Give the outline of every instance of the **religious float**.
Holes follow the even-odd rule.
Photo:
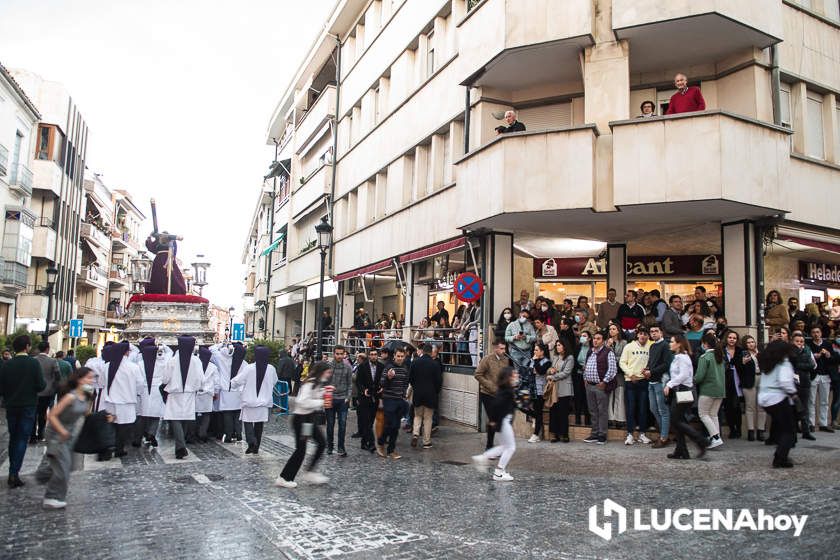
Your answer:
[[[194,336],[197,345],[214,344],[214,332],[210,327],[209,301],[205,298],[187,293],[186,282],[176,263],[177,243],[182,237],[158,229],[156,204],[152,199],[151,204],[154,231],[148,237],[145,244],[149,252],[155,255],[154,261],[142,257],[132,260],[132,274],[135,284],[135,292],[127,305],[127,327],[123,333],[131,343],[136,343],[146,337],[154,337],[159,344],[177,345],[177,336]],[[203,285],[205,278],[196,278],[196,285]],[[204,264],[201,270],[205,270],[208,265]]]

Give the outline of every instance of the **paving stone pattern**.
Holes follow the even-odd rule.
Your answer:
[[[483,435],[453,427],[443,427],[434,439],[434,450],[410,449],[408,437],[402,434],[398,448],[404,456],[400,461],[381,460],[348,444],[349,457],[326,456],[322,471],[332,479],[325,487],[302,484],[295,491],[271,487],[291,452],[292,441],[285,420],[268,425],[260,455],[244,455],[244,445],[212,443],[190,446],[190,462],[175,461],[171,440],[163,440],[160,450],[131,449],[128,457],[99,464],[88,458],[82,470],[73,473],[66,511],[44,511],[41,507],[42,490],[31,478],[44,446],[29,447],[23,473],[27,486],[16,490],[0,489],[0,559],[278,559],[385,559],[634,558],[834,558],[840,541],[836,496],[840,495],[840,435],[819,434],[819,441],[794,449],[795,470],[769,470],[770,448],[754,443],[730,442],[703,461],[672,461],[644,446],[526,443],[522,440],[510,469],[517,481],[499,484],[466,464],[483,446]],[[627,508],[763,508],[774,514],[809,514],[803,536],[794,539],[789,532],[627,532],[608,542],[588,531],[588,508],[609,497]],[[0,461],[6,466],[6,432],[2,424]]]

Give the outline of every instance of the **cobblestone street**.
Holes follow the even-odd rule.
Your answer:
[[[614,443],[599,448],[579,442],[564,444],[517,442],[519,449],[509,468],[516,478],[514,483],[495,483],[468,465],[470,455],[481,450],[483,436],[457,427],[442,426],[432,450],[411,449],[408,436],[401,435],[402,461],[383,460],[349,446],[349,458],[327,457],[322,466],[331,483],[321,487],[303,484],[294,491],[270,486],[292,449],[285,419],[270,423],[259,456],[245,456],[243,445],[211,443],[191,446],[188,461],[176,461],[168,439],[157,452],[131,449],[128,457],[103,463],[87,460],[83,471],[73,473],[66,511],[44,511],[41,507],[42,490],[31,477],[44,447],[29,447],[23,471],[25,488],[0,492],[0,558],[13,559],[267,558],[637,558],[778,558],[783,557],[830,558],[839,543],[833,496],[838,495],[837,466],[840,459],[840,435],[818,434],[818,441],[798,445],[793,454],[796,470],[770,470],[770,449],[757,443],[731,442],[702,461],[668,461],[663,451]],[[765,508],[769,514],[808,514],[808,521],[800,538],[786,532],[677,532],[655,533],[629,530],[607,542],[588,530],[588,508],[609,498],[628,508]],[[5,425],[0,460],[7,467]]]

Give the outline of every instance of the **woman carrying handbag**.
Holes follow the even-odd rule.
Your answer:
[[[47,484],[43,504],[44,509],[61,509],[66,507],[65,501],[68,489],[70,472],[73,464],[73,450],[75,441],[81,430],[83,420],[89,413],[93,393],[94,373],[90,368],[82,367],[68,377],[66,384],[59,393],[58,403],[50,409],[47,419],[46,435],[47,445],[45,454],[35,474],[35,478],[38,483]]]
[[[708,443],[702,435],[692,428],[685,418],[686,411],[691,408],[694,398],[692,390],[693,384],[693,369],[690,356],[690,346],[685,336],[679,334],[672,337],[669,348],[674,355],[670,368],[670,378],[663,391],[666,399],[670,399],[672,425],[676,428],[677,438],[675,451],[666,456],[671,459],[691,459],[686,444],[686,435],[699,447],[697,458],[701,458],[705,454]]]

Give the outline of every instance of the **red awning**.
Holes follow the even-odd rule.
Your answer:
[[[349,279],[364,275],[365,274],[370,274],[387,269],[393,266],[392,259],[387,259],[361,268],[335,275],[333,279],[336,281],[340,281]]]
[[[840,254],[840,245],[832,243],[820,241],[804,238],[782,234],[778,235],[778,239],[790,241],[802,245],[835,253]]]
[[[465,239],[463,237],[441,243],[400,256],[398,261],[402,264],[418,261],[450,251],[461,247],[465,245]]]

